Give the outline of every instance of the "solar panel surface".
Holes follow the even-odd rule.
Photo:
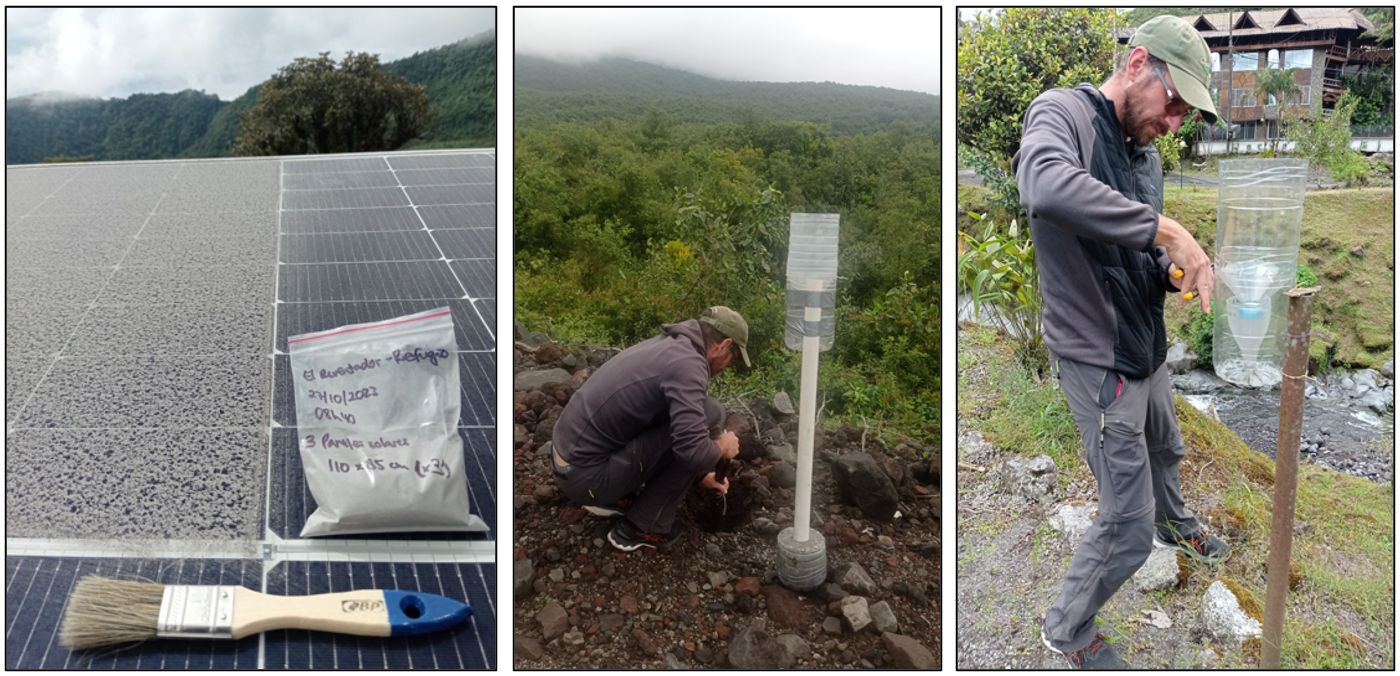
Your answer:
[[[7,668],[184,668],[333,668],[338,665],[486,668],[494,667],[495,153],[490,151],[436,151],[329,157],[6,167],[7,339]],[[310,541],[295,537],[314,506],[301,473],[285,352],[287,336],[407,314],[445,305],[452,309],[461,364],[462,418],[472,508],[492,529],[485,533],[399,534]],[[53,631],[74,578],[91,570],[168,582],[230,581],[274,593],[307,593],[389,582],[467,599],[475,610],[473,622],[448,634],[392,642],[286,631],[234,643],[154,641],[110,654],[73,656],[56,644]],[[184,548],[147,559],[130,558],[141,542],[177,542]],[[200,551],[227,549],[230,542],[262,553],[237,559],[201,556]]]

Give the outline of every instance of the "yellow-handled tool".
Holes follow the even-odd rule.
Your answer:
[[[1172,273],[1172,277],[1175,279],[1181,279],[1184,275],[1184,271],[1177,267]],[[1194,291],[1188,291],[1184,293],[1183,298],[1187,301],[1195,300],[1196,294]]]

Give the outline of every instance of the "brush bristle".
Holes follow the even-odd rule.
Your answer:
[[[80,650],[115,644],[147,640],[155,637],[165,584],[116,580],[93,576],[87,576],[78,581],[67,605],[60,631],[60,644],[72,650]]]

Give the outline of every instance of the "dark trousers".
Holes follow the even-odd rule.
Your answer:
[[[1107,369],[1053,357],[1059,381],[1080,431],[1088,463],[1099,487],[1099,516],[1086,532],[1073,557],[1059,597],[1046,614],[1045,635],[1058,650],[1078,650],[1094,640],[1096,613],[1146,560],[1152,549],[1154,526],[1186,535],[1197,533],[1201,525],[1185,506],[1180,487],[1179,466],[1185,451],[1175,417],[1168,373],[1164,364],[1147,379],[1133,379]]]
[[[673,525],[677,510],[688,489],[700,477],[714,469],[713,465],[706,466],[702,461],[683,461],[673,453],[670,420],[666,419],[630,441],[619,451],[610,455],[607,462],[585,467],[571,465],[562,475],[556,466],[556,476],[565,495],[575,503],[586,505],[607,505],[641,489],[626,516],[638,529],[650,532],[668,532]],[[717,438],[723,433],[724,409],[715,399],[707,397],[705,403],[706,424],[711,438]]]

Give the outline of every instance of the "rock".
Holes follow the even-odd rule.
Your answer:
[[[565,576],[563,568],[556,567],[550,570],[548,574],[549,579],[554,582],[562,582]]]
[[[579,366],[579,360],[577,356],[571,353],[568,353],[558,361],[563,368],[572,372]]]
[[[514,378],[514,389],[518,391],[539,389],[549,384],[568,384],[572,377],[567,371],[557,368],[529,370],[518,372]]]
[[[513,427],[513,444],[518,447],[528,441],[529,432],[525,426],[520,424],[515,424]]]
[[[636,614],[640,609],[637,599],[635,597],[628,595],[624,595],[619,600],[619,606],[625,613],[632,614]]]
[[[552,602],[547,605],[535,616],[540,625],[544,639],[547,642],[562,635],[569,627],[569,619],[567,611],[557,602]]]
[[[708,572],[707,577],[712,588],[718,589],[724,585],[729,579],[729,575],[726,571]]]
[[[880,633],[896,632],[898,628],[898,623],[892,609],[887,601],[883,600],[869,606],[869,613],[875,630]]]
[[[741,578],[735,583],[735,592],[752,596],[756,596],[760,593],[761,587],[761,579],[755,576],[750,576]]]
[[[663,658],[663,662],[667,669],[676,670],[685,670],[690,669],[690,666],[668,651]]]
[[[784,461],[778,463],[769,470],[768,477],[770,485],[779,488],[794,488],[796,483],[796,467],[792,464]]]
[[[797,597],[796,593],[780,585],[769,585],[762,589],[767,605],[768,617],[779,627],[794,629],[803,627],[810,622],[809,608]]]
[[[705,550],[708,555],[714,558],[722,558],[724,555],[722,550],[719,545],[713,542],[707,542],[705,545]]]
[[[599,616],[599,627],[602,632],[611,634],[622,628],[626,620],[621,614],[610,613]]]
[[[855,561],[838,565],[834,570],[835,574],[833,578],[840,587],[849,592],[868,596],[874,594],[878,588],[873,580],[861,565]]]
[[[518,634],[515,634],[513,638],[514,654],[517,659],[538,660],[544,656],[545,652],[540,642],[536,639]]]
[[[1379,414],[1384,415],[1393,404],[1393,398],[1389,391],[1383,390],[1373,390],[1368,392],[1360,398],[1358,403],[1363,406],[1367,407]]]
[[[901,669],[932,670],[937,666],[931,651],[913,638],[893,633],[884,633],[882,638],[890,655],[894,668]]]
[[[997,471],[999,486],[1003,492],[1021,497],[1033,503],[1043,503],[1053,501],[1058,491],[1056,467],[1053,460],[1047,455],[1041,455],[1029,458],[1015,457],[1008,458]]]
[[[1083,505],[1063,504],[1056,508],[1049,517],[1048,521],[1052,528],[1064,534],[1072,544],[1076,544],[1080,541],[1092,522],[1092,518],[1096,515],[1098,506],[1096,502],[1091,502]]]
[[[757,517],[751,523],[751,527],[761,534],[768,535],[776,535],[782,530],[782,526],[765,517]]]
[[[1202,619],[1207,633],[1218,640],[1238,643],[1247,638],[1262,635],[1262,628],[1259,622],[1245,613],[1240,606],[1238,599],[1221,581],[1217,580],[1211,584],[1205,592],[1202,604]]]
[[[987,454],[995,453],[995,448],[978,430],[969,430],[960,434],[958,438],[958,451],[960,456],[974,459],[978,459]]]
[[[805,640],[799,636],[794,634],[784,634],[777,637],[775,640],[784,650],[786,655],[785,662],[790,665],[795,663],[802,658],[811,654],[812,650],[811,645]]]
[[[661,648],[649,634],[640,628],[633,628],[632,635],[637,647],[642,654],[653,657],[657,657],[661,655]]]
[[[583,633],[576,628],[571,629],[562,636],[561,640],[564,644],[572,646],[578,646],[583,644],[585,640]]]
[[[899,499],[895,486],[881,468],[880,464],[869,453],[855,452],[837,456],[832,466],[832,475],[845,502],[856,505],[866,514],[872,518],[883,521],[891,520],[898,507]]]
[[[793,402],[789,394],[782,391],[780,391],[774,394],[772,401],[772,408],[778,413],[787,416],[791,416],[797,414]]]
[[[835,583],[824,583],[818,587],[817,594],[823,601],[828,603],[842,599],[850,594],[839,584]]]
[[[757,670],[786,668],[792,666],[787,649],[769,636],[761,625],[755,625],[738,632],[730,643],[728,654],[730,664],[735,668]]]
[[[843,625],[839,618],[828,616],[823,620],[822,629],[825,634],[833,636],[841,636],[843,633]]]
[[[549,336],[541,332],[526,332],[517,324],[516,328],[517,336],[516,346],[527,352],[533,352],[542,346],[550,342]]]
[[[795,450],[791,445],[785,442],[770,444],[768,447],[768,453],[769,457],[779,462],[784,462],[795,465],[797,459]]]
[[[871,624],[872,620],[867,599],[862,596],[849,596],[839,601],[840,611],[848,626],[852,632],[858,632],[865,627]]]
[[[1210,394],[1216,392],[1225,386],[1225,382],[1211,372],[1201,369],[1197,369],[1173,376],[1171,380],[1174,388],[1185,394]]]
[[[537,423],[535,429],[535,436],[542,440],[552,440],[552,433],[562,413],[562,407],[556,406],[548,411]]]
[[[1391,357],[1382,365],[1379,371],[1382,376],[1388,379],[1394,379],[1395,375],[1394,364],[1394,357]]]
[[[514,584],[514,597],[517,601],[525,598],[532,592],[535,575],[535,571],[532,560],[528,559],[521,559],[514,562],[513,578]]]
[[[1185,373],[1194,369],[1197,362],[1197,357],[1184,342],[1176,342],[1168,349],[1165,362],[1171,374]]]
[[[1137,590],[1144,592],[1172,587],[1178,584],[1179,566],[1176,548],[1154,547],[1146,562],[1135,573],[1132,578],[1133,584]]]

